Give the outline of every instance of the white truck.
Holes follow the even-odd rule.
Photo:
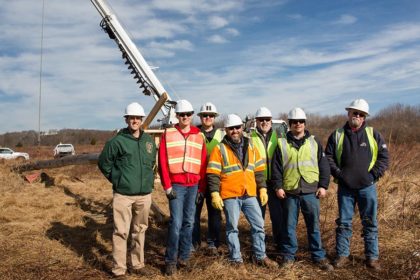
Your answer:
[[[54,149],[54,158],[58,158],[70,155],[76,155],[74,147],[72,144],[65,144],[59,143]]]
[[[28,153],[16,152],[9,148],[3,147],[1,148],[0,149],[0,158],[5,159],[10,159],[25,160],[29,160],[29,155]]]

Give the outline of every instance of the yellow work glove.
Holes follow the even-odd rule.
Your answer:
[[[268,201],[267,189],[265,188],[261,188],[259,191],[259,196],[261,203],[262,206],[266,205],[266,204]]]
[[[216,209],[220,210],[221,211],[223,210],[224,204],[222,199],[218,191],[211,193],[211,198],[212,206]]]

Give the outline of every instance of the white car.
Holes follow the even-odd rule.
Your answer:
[[[0,148],[0,158],[7,159],[12,159],[25,160],[29,160],[29,154],[27,153],[16,152],[10,149],[11,148],[7,148],[3,147],[5,148]]]
[[[56,158],[65,156],[70,155],[75,155],[75,150],[73,145],[71,144],[65,144],[59,143],[54,149],[54,157]]]

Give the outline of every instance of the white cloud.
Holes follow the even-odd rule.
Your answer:
[[[334,20],[334,25],[335,24],[349,25],[354,23],[358,20],[357,19],[355,16],[347,14],[342,14],[339,19],[335,21]]]
[[[224,27],[228,25],[229,23],[225,18],[218,16],[211,16],[208,21],[210,29],[219,29]]]
[[[300,14],[289,14],[288,17],[295,20],[300,20],[304,17]]]
[[[240,33],[237,29],[233,28],[226,28],[225,30],[227,34],[228,34],[235,37],[240,35]]]
[[[223,44],[228,42],[229,41],[222,36],[217,34],[214,35],[210,36],[208,39],[209,42],[217,44]]]

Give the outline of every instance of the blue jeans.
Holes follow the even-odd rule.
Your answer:
[[[176,193],[176,198],[172,200],[169,200],[170,220],[168,228],[168,235],[165,256],[165,264],[176,264],[178,257],[182,260],[188,260],[190,256],[191,243],[192,239],[192,232],[194,220],[195,208],[195,201],[198,189],[198,185],[188,187],[180,185],[174,184],[171,186]]]
[[[265,246],[264,220],[262,219],[261,210],[256,197],[243,196],[243,197],[224,199],[224,210],[226,218],[226,238],[229,251],[229,261],[236,262],[243,262],[240,250],[240,244],[238,236],[239,232],[238,227],[238,223],[241,210],[251,227],[252,244],[253,252],[257,260],[261,260],[266,257]]]
[[[350,255],[350,242],[352,234],[352,220],[356,204],[357,204],[363,228],[363,234],[365,250],[365,255],[367,259],[379,259],[378,236],[377,209],[378,202],[377,199],[376,184],[360,189],[351,189],[340,186],[338,188],[338,197],[339,217],[336,221],[337,226],[336,231],[336,251],[338,256],[344,256],[346,257]]]
[[[211,203],[211,196],[209,192],[207,192],[205,198],[207,208],[208,218],[208,222],[207,241],[208,247],[213,247],[218,248],[220,244],[221,220],[221,211],[214,208]],[[201,242],[201,228],[200,224],[202,207],[203,207],[204,201],[196,206],[195,218],[192,236],[192,243],[194,247],[200,246]]]
[[[296,235],[296,229],[300,210],[302,212],[306,226],[309,249],[313,261],[319,261],[325,258],[326,253],[322,246],[319,222],[320,208],[319,200],[315,195],[315,193],[310,193],[308,194],[302,194],[298,195],[286,194],[286,198],[281,200],[283,207],[283,213],[284,225],[282,229],[282,239],[280,247],[280,251],[285,260],[294,260],[298,247],[298,243]]]

